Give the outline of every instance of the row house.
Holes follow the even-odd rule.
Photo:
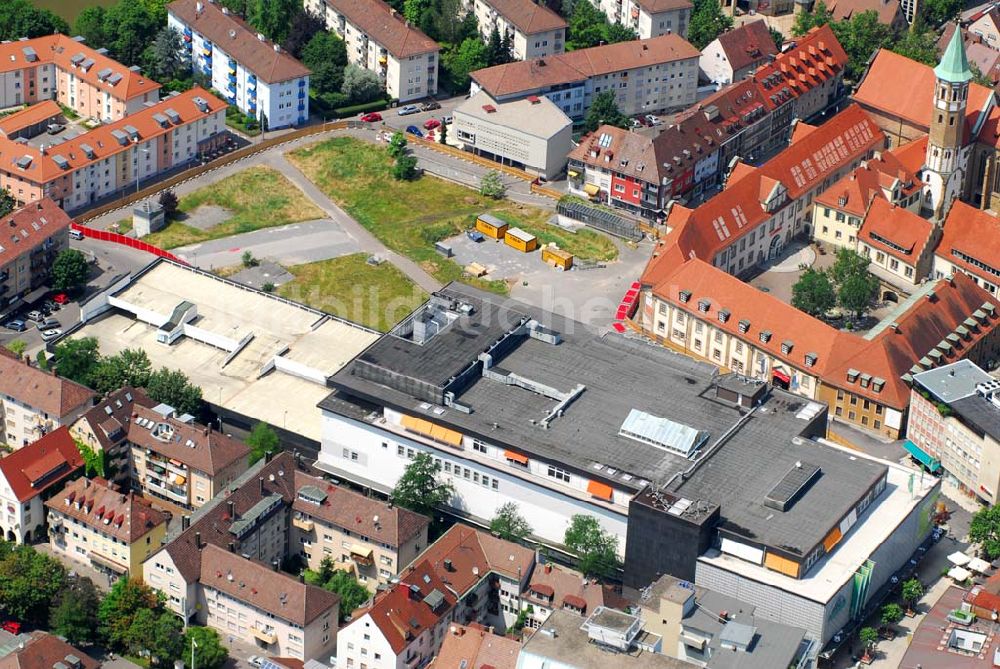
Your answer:
[[[544,96],[559,106],[568,117],[580,121],[597,95],[604,91],[614,91],[618,108],[628,116],[688,108],[696,101],[699,52],[680,36],[667,33],[659,37],[597,46],[542,58],[514,62],[481,69],[470,73],[473,95],[481,89],[500,102],[534,96]]]
[[[554,610],[567,610],[585,616],[602,607],[625,610],[629,604],[609,586],[588,578],[576,571],[556,564],[546,563],[536,567],[526,588],[521,594],[521,609],[525,614],[525,627],[531,629],[539,629]]]
[[[488,40],[493,30],[497,30],[501,38],[506,37],[510,40],[514,60],[528,60],[563,53],[565,49],[565,41],[568,25],[564,19],[543,4],[539,4],[528,0],[468,0],[462,5],[465,11],[470,11],[475,15],[480,33],[484,40]]]
[[[70,425],[70,432],[73,438],[95,452],[104,452],[114,474],[112,479],[115,483],[127,485],[131,452],[127,438],[134,405],[149,409],[156,405],[148,396],[144,389],[125,386],[108,395],[84,413]]]
[[[55,146],[32,146],[0,137],[0,187],[6,188],[20,205],[48,197],[67,212],[82,208],[127,188],[135,188],[140,182],[200,159],[204,154],[224,145],[231,139],[225,128],[225,103],[198,86],[186,92],[174,95],[123,118],[78,135]]]
[[[130,471],[133,488],[145,495],[156,497],[187,509],[196,509],[204,505],[247,469],[250,450],[246,444],[210,427],[196,424],[191,415],[177,415],[173,408],[163,404],[150,408],[133,404],[132,417],[127,426],[127,439],[130,449]]]
[[[34,38],[0,43],[0,108],[4,109],[54,100],[81,116],[106,123],[120,120],[159,100],[160,84],[144,76],[138,67],[128,67],[109,57],[105,48],[95,49],[83,44],[83,38],[56,34]]]
[[[167,25],[180,34],[193,71],[208,80],[214,90],[221,91],[230,105],[235,106],[248,116],[257,119],[270,130],[303,124],[309,119],[309,79],[311,72],[299,61],[250,27],[246,22],[212,0],[176,0],[167,6]]]
[[[947,277],[959,273],[964,273],[992,295],[996,295],[1000,284],[1000,219],[995,211],[981,210],[961,202],[955,202],[944,224],[941,239],[934,254],[933,273],[935,278]]]
[[[26,446],[58,428],[69,425],[92,406],[95,395],[94,391],[80,384],[29,364],[4,350],[0,355],[0,418],[3,422],[2,441],[6,448],[16,450]]]
[[[912,294],[931,273],[935,247],[941,231],[928,220],[903,207],[892,204],[881,198],[875,198],[869,208],[859,232],[857,251],[864,257],[870,260],[869,269],[882,283],[879,299],[886,302],[899,302],[900,292],[905,295]]]
[[[606,15],[611,23],[619,23],[634,30],[640,39],[646,39],[672,33],[687,38],[693,5],[687,0],[627,0],[620,2],[613,0],[591,0]]]
[[[720,35],[702,49],[699,66],[703,78],[717,85],[726,85],[742,80],[751,74],[759,67],[768,62],[778,54],[780,45],[775,45],[767,24],[762,18],[745,24]]]
[[[325,19],[327,29],[345,40],[349,63],[375,72],[383,83],[389,96],[402,103],[436,95],[438,88],[439,45],[413,26],[382,0],[304,0],[305,9]]]
[[[69,231],[72,221],[52,199],[45,199],[28,204],[0,219],[0,229],[10,232],[6,238],[0,237],[0,310],[6,311],[20,305],[23,301],[32,301],[47,289],[52,264],[60,252],[69,247]]]
[[[159,548],[166,534],[168,516],[150,505],[148,501],[132,492],[123,492],[102,478],[79,478],[70,482],[45,502],[49,535],[49,546],[56,554],[94,569],[111,577],[142,578],[142,562]]]

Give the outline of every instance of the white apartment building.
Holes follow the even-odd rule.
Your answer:
[[[46,434],[62,426],[71,424],[91,406],[95,393],[84,386],[33,366],[7,353],[0,356],[0,420],[4,421],[0,439],[9,449],[18,449],[37,440]]]
[[[640,40],[672,33],[686,38],[693,5],[687,0],[593,0],[594,4],[607,15],[610,22],[622,24],[635,30]]]
[[[524,170],[550,180],[556,178],[565,168],[568,154],[572,149],[572,121],[562,110],[547,98],[534,96],[528,98],[500,103],[481,90],[454,110],[453,134],[466,150]]]
[[[514,60],[525,60],[563,53],[565,44],[566,30],[568,25],[564,19],[543,4],[536,3],[531,0],[466,0],[464,7],[465,11],[471,11],[475,14],[480,32],[484,40],[487,40],[495,27],[501,36],[508,35],[511,41]]]
[[[304,0],[305,9],[325,18],[327,29],[334,32],[346,42],[349,62],[377,73],[384,84],[388,95],[401,103],[436,95],[438,82],[439,46],[422,32],[411,26],[382,0]]]
[[[193,70],[209,78],[214,89],[223,92],[228,103],[236,106],[247,115],[266,122],[266,128],[275,129],[298,125],[306,122],[309,116],[309,70],[297,60],[259,33],[255,33],[245,22],[211,0],[176,0],[168,6],[168,26],[180,33],[190,56]]]
[[[628,116],[689,108],[696,101],[697,89],[699,52],[683,38],[671,33],[654,38],[597,46],[542,58],[499,65],[471,72],[472,94],[482,91],[501,102],[543,95],[561,108],[566,115],[575,120],[582,119],[595,97],[603,91],[613,90],[620,110]]]

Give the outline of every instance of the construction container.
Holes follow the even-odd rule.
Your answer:
[[[545,262],[563,270],[568,270],[572,267],[574,255],[570,253],[552,246],[547,246],[542,249],[541,259]]]
[[[519,228],[509,228],[504,235],[504,240],[506,244],[522,252],[531,252],[537,249],[538,245],[537,238],[533,235]]]
[[[436,251],[448,259],[454,255],[453,250],[450,246],[445,244],[441,242],[437,242],[434,246]]]
[[[476,229],[487,236],[497,240],[504,239],[506,233],[509,227],[508,223],[490,214],[482,214],[477,217],[476,225]]]

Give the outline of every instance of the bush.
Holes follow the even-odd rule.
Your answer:
[[[387,99],[362,104],[340,107],[335,109],[334,112],[339,118],[345,118],[369,112],[382,111],[388,108],[391,101]]]

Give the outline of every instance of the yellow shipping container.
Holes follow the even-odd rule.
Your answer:
[[[476,226],[477,230],[487,236],[498,240],[503,239],[509,227],[508,223],[496,217],[489,214],[482,214],[477,217]]]
[[[505,243],[518,250],[524,252],[531,252],[537,249],[538,245],[537,238],[533,235],[524,231],[519,228],[511,228],[506,231],[504,238]]]
[[[542,260],[564,270],[569,270],[572,266],[574,257],[571,253],[552,247],[545,247],[542,251]]]

